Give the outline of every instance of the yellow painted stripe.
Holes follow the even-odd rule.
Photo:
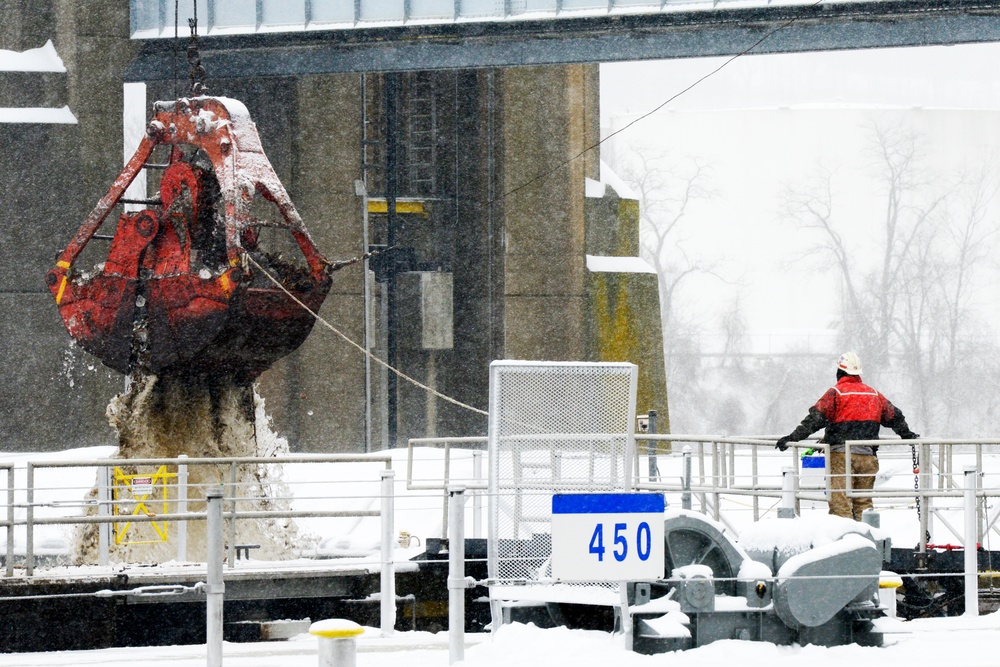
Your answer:
[[[223,273],[219,279],[220,285],[224,293],[227,297],[231,294],[233,286],[231,279],[229,277],[228,273]]]
[[[397,200],[396,205],[396,212],[404,214],[422,214],[426,212],[425,206],[423,201],[403,201]],[[386,200],[382,199],[369,199],[368,204],[368,212],[372,214],[383,214],[388,212],[388,204]]]
[[[57,305],[60,305],[68,280],[66,276],[63,276],[60,286],[55,299]]]
[[[66,261],[62,260],[56,263],[59,268],[70,269],[72,264]]]

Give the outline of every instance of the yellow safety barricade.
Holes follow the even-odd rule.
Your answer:
[[[161,513],[168,513],[168,481],[178,475],[173,472],[168,472],[166,466],[162,465],[155,473],[144,473],[126,474],[120,467],[115,467],[112,482],[112,515],[117,516],[156,516],[155,512],[151,511],[150,507],[155,507],[155,503],[161,504]],[[149,544],[168,541],[168,521],[153,521],[148,523],[160,539],[133,540],[124,541],[133,523],[129,521],[113,523],[116,544]],[[125,506],[132,501],[136,504],[130,513]]]

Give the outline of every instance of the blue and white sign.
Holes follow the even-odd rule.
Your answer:
[[[662,494],[556,494],[552,500],[552,554],[551,561],[553,578],[560,581],[640,581],[662,579],[664,574],[664,498]]]

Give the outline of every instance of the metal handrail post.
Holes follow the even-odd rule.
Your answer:
[[[844,448],[845,459],[844,472],[845,476],[844,485],[845,495],[848,499],[849,504],[853,504],[853,483],[851,446],[848,442]]]
[[[230,504],[231,512],[229,520],[228,564],[230,569],[235,568],[236,558],[236,525],[237,503],[237,475],[236,462],[230,462]]]
[[[965,521],[964,542],[964,582],[965,616],[978,616],[978,556],[977,541],[978,533],[976,508],[977,502],[977,482],[978,478],[977,469],[973,466],[964,468],[964,515]]]
[[[448,587],[449,599],[449,664],[464,661],[465,597],[465,591],[469,585],[465,575],[465,554],[464,521],[465,487],[460,485],[451,485],[449,489],[449,531],[450,537],[448,541],[449,561]]]
[[[26,465],[26,540],[25,563],[25,572],[27,576],[32,576],[34,568],[34,537],[33,532],[34,510],[34,468],[33,463],[29,461]]]
[[[447,490],[450,483],[450,441],[444,442],[444,471],[443,473],[444,487],[442,513],[442,530],[441,534],[443,539],[447,539],[448,535],[449,521],[449,510],[448,506],[449,500],[449,494]]]
[[[801,463],[798,463],[793,470],[794,471],[792,475],[793,480],[792,484],[793,488],[793,510],[796,516],[802,516],[801,507],[801,499],[799,495],[800,489],[800,485]]]
[[[704,442],[698,440],[697,447],[697,451],[699,466],[699,487],[705,487],[705,472],[704,449]],[[708,510],[707,505],[707,495],[703,492],[699,493],[701,508],[701,513],[706,514]]]
[[[831,456],[831,450],[828,444],[823,444],[824,456],[824,482],[825,490],[824,494],[828,503],[829,503],[832,497],[832,479]]]
[[[920,443],[918,465],[919,469],[918,478],[918,499],[921,505],[920,520],[919,553],[919,561],[926,563],[927,537],[930,531],[932,506],[931,497],[925,492],[932,487],[930,476],[930,444]]]
[[[937,480],[937,489],[944,490],[946,480],[951,481],[950,476],[952,472],[951,459],[945,455],[945,445],[942,443],[938,445],[938,462],[939,476]],[[952,452],[952,448],[948,448],[948,452]]]
[[[187,512],[188,488],[188,467],[186,463],[180,463],[181,459],[185,460],[189,457],[182,453],[178,458],[176,489],[177,496],[176,507],[176,512],[180,514]],[[187,522],[178,522],[177,529],[177,558],[179,562],[187,562]]]
[[[759,482],[758,445],[751,445],[751,487],[757,490]],[[752,498],[752,504],[753,518],[755,522],[760,519],[759,504],[759,498],[755,493]]]
[[[720,516],[720,500],[721,496],[719,490],[719,478],[720,474],[719,467],[720,463],[719,448],[719,442],[713,442],[712,453],[713,453],[712,468],[713,509],[713,519],[719,522]]]
[[[111,516],[110,502],[111,498],[111,474],[108,466],[100,466],[98,470],[98,516]],[[98,526],[98,565],[105,566],[109,564],[110,538],[110,524],[103,522]]]
[[[394,470],[381,470],[381,477],[381,571],[380,616],[381,632],[383,637],[391,637],[394,630],[396,613],[394,569],[393,555],[394,547]]]
[[[6,556],[5,560],[6,566],[6,577],[13,577],[14,534],[15,526],[15,472],[12,464],[7,470],[7,525]]]
[[[658,460],[657,456],[658,452],[658,441],[650,439],[647,443],[648,461],[647,459],[648,469],[649,481],[658,481],[659,477]],[[655,410],[648,410],[648,431],[650,435],[654,435],[658,433],[658,412]]]
[[[223,490],[218,486],[206,490],[207,533],[206,538],[206,560],[207,574],[205,591],[207,600],[206,611],[206,635],[207,667],[222,667],[224,586],[223,571],[224,550],[223,537],[224,524],[223,517]]]
[[[983,543],[987,531],[986,522],[987,504],[984,498],[984,502],[977,502],[976,508],[977,514],[977,535],[979,543]],[[984,474],[982,448],[982,445],[975,445],[976,457],[977,480],[981,480]]]
[[[692,510],[692,495],[691,491],[692,475],[692,463],[691,459],[692,451],[690,444],[685,444],[683,448],[683,467],[682,490],[682,509],[688,510]]]
[[[479,538],[482,536],[482,493],[479,491],[473,491],[472,495],[473,501],[473,538]],[[473,477],[478,484],[482,479],[483,451],[473,451]]]
[[[413,438],[407,440],[407,457],[406,478],[407,488],[410,489],[413,482],[413,478],[414,440]]]
[[[728,446],[729,452],[729,469],[728,471],[729,475],[726,487],[734,487],[736,484],[735,470],[736,466],[736,444],[731,442]]]

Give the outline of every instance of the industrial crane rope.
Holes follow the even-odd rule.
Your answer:
[[[247,261],[252,264],[265,276],[318,322],[375,362],[402,379],[427,392],[443,400],[459,407],[481,415],[488,416],[489,412],[470,405],[444,394],[406,374],[381,359],[338,329],[316,312],[310,308],[283,286],[279,280],[272,275],[254,259],[246,254]],[[360,261],[363,257],[333,264],[337,268]]]
[[[718,73],[736,60],[750,53],[777,33],[802,20],[794,16],[763,35],[746,48],[725,60],[719,65],[684,88],[669,97],[657,106],[592,144],[586,147],[552,167],[546,168],[493,199],[485,203],[487,207],[491,206],[502,201],[508,197],[528,188],[537,182],[542,181],[599,147],[617,135],[623,133],[634,125],[651,116]],[[814,7],[823,4],[826,0],[816,0],[807,6]]]

